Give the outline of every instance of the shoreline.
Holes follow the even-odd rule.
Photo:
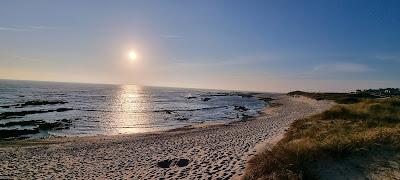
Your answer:
[[[43,138],[23,139],[4,140],[0,140],[0,148],[5,147],[21,146],[53,144],[82,140],[88,139],[99,138],[104,139],[111,138],[115,138],[128,136],[128,138],[132,138],[150,135],[160,135],[168,133],[176,133],[193,130],[194,129],[207,128],[219,126],[224,126],[232,124],[239,122],[247,121],[258,117],[262,115],[263,111],[270,107],[271,101],[273,101],[272,96],[284,95],[280,93],[261,93],[249,92],[247,93],[241,93],[242,96],[251,96],[255,98],[260,101],[262,101],[266,104],[262,110],[257,111],[258,115],[239,118],[232,121],[216,120],[216,122],[212,121],[205,121],[200,123],[196,123],[189,125],[169,129],[146,132],[133,133],[113,134],[109,135],[107,134],[75,136],[51,136]]]
[[[0,111],[5,108],[4,112],[0,112],[0,119],[6,120],[0,126],[3,127],[0,131],[0,145],[4,142],[32,141],[51,138],[80,137],[108,136],[164,132],[175,131],[181,129],[185,129],[195,128],[199,126],[207,126],[211,124],[226,124],[237,121],[241,121],[258,116],[261,111],[267,106],[271,98],[257,98],[256,95],[261,93],[249,92],[208,92],[209,94],[201,94],[187,98],[185,94],[185,99],[190,99],[197,98],[200,103],[192,102],[189,103],[201,104],[202,101],[206,101],[213,99],[217,102],[212,103],[211,107],[191,108],[175,108],[173,107],[162,110],[152,110],[138,111],[138,113],[151,117],[157,114],[156,119],[148,119],[148,125],[145,121],[143,124],[127,123],[124,121],[129,121],[134,122],[131,117],[120,119],[111,118],[111,121],[103,121],[107,115],[92,114],[91,111],[101,111],[94,108],[87,110],[80,108],[75,108],[73,101],[72,105],[53,108],[49,105],[71,104],[64,100],[56,100],[40,99],[11,103],[0,106]],[[42,113],[57,112],[64,112],[66,111],[77,111],[71,113],[81,114],[81,116],[76,116],[68,115],[62,119],[49,120],[46,114],[41,116]],[[93,124],[82,122],[83,117],[90,118],[94,118],[93,122],[116,123],[123,121],[127,125],[112,127],[109,125],[102,126],[101,123]],[[214,99],[216,96],[222,96],[230,98],[239,97],[240,99],[230,104],[229,101]],[[216,117],[210,116],[215,114],[204,114],[203,110],[208,110],[212,108],[214,112],[221,112]],[[154,123],[160,119],[171,121],[170,124]],[[19,119],[32,114],[40,114],[35,118]],[[214,106],[219,102],[226,103],[222,106]],[[39,110],[35,110],[36,106],[46,106]],[[114,111],[103,111],[109,114],[113,114]],[[200,112],[199,116],[192,112]],[[196,115],[194,119],[192,122],[192,115]],[[87,125],[92,128],[85,129]],[[28,109],[16,109],[28,107]],[[219,108],[225,108],[222,110],[216,110]],[[144,124],[147,127],[139,127]],[[187,112],[182,114],[179,112]],[[204,95],[206,100],[203,100]],[[92,132],[88,134],[85,132]]]
[[[152,179],[161,177],[168,178],[192,178],[201,179],[221,177],[230,178],[238,178],[243,174],[247,161],[262,148],[261,144],[267,144],[284,133],[288,126],[295,120],[323,111],[331,106],[332,102],[317,101],[306,98],[295,98],[280,94],[260,94],[255,97],[270,97],[274,98],[273,102],[282,104],[281,106],[273,107],[266,106],[260,115],[245,121],[237,121],[226,124],[202,124],[198,127],[179,128],[172,131],[168,131],[134,134],[127,134],[108,136],[78,137],[71,137],[51,138],[26,142],[9,146],[0,145],[0,162],[5,165],[0,167],[0,177],[16,178],[29,176],[39,178],[51,177],[56,178],[146,178]],[[15,175],[14,171],[20,172]],[[162,163],[166,164],[165,168]]]

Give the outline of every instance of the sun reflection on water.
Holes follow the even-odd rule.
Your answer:
[[[113,105],[113,111],[116,112],[114,118],[111,118],[110,121],[111,133],[114,134],[137,133],[152,131],[152,129],[144,128],[150,124],[150,120],[146,113],[142,113],[148,109],[148,100],[143,91],[143,87],[134,85],[121,85],[116,98]]]

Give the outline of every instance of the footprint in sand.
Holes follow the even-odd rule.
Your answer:
[[[187,159],[169,159],[161,161],[160,161],[157,163],[158,167],[163,168],[170,168],[170,167],[175,165],[179,167],[184,167],[188,165],[189,164],[189,160]]]

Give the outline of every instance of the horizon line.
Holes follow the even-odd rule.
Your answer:
[[[284,94],[289,92],[291,91],[285,92],[271,92],[265,91],[245,90],[225,89],[210,88],[192,87],[186,87],[166,86],[149,85],[137,84],[131,84],[125,83],[127,84],[119,83],[108,83],[88,82],[84,82],[64,81],[60,81],[44,80],[40,80],[20,79],[6,79],[0,78],[0,81],[4,80],[5,81],[24,81],[28,82],[29,81],[34,82],[38,82],[57,83],[63,83],[78,84],[97,85],[117,85],[115,86],[122,85],[129,85],[147,87],[166,88],[176,88],[185,89],[204,90],[208,90],[227,91],[234,91],[245,92],[264,93],[269,93]]]

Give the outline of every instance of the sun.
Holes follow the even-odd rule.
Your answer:
[[[129,59],[132,61],[137,59],[137,56],[135,52],[134,51],[130,51],[129,54]]]

